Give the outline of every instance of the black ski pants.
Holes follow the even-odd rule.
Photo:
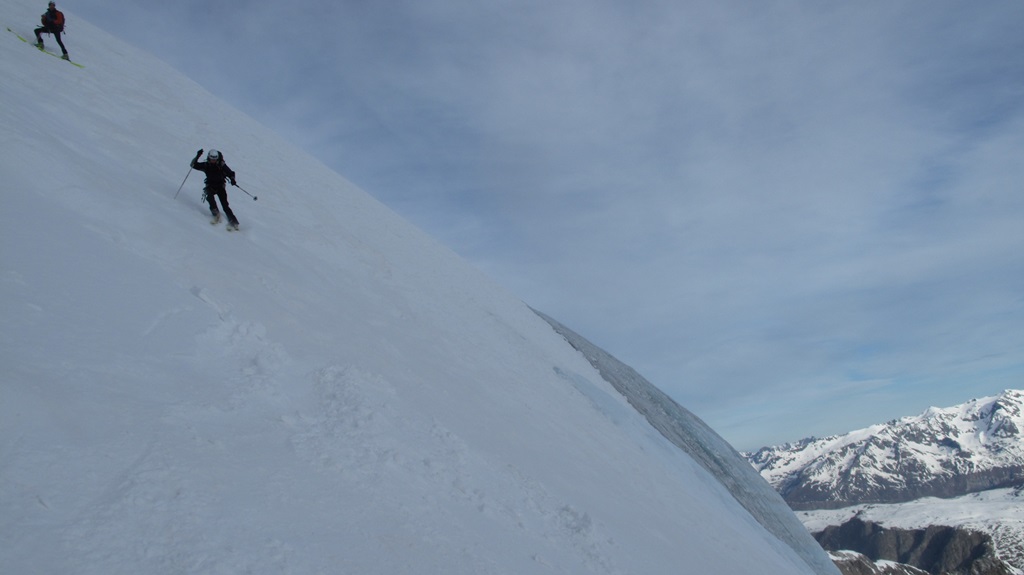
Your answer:
[[[61,39],[61,32],[52,30],[44,26],[39,28],[35,29],[35,35],[38,42],[42,43],[41,33],[49,33],[53,34],[64,55],[67,55],[68,53]]]
[[[214,217],[219,213],[216,201],[219,198],[221,206],[228,219],[228,223],[237,224],[238,222],[229,205],[226,190],[222,188],[205,187],[204,191],[206,200],[209,204],[211,213]]]

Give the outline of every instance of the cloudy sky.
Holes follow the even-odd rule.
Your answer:
[[[631,365],[742,449],[849,430],[1024,385],[1024,2],[1017,0],[959,1],[681,0],[311,0],[307,3],[71,0],[58,4],[70,17],[66,42],[73,58],[76,15],[160,57],[315,156],[471,261],[533,307],[548,313]],[[250,184],[261,195],[288,194]]]

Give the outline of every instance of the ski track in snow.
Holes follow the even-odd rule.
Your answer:
[[[312,375],[316,394],[316,407],[312,413],[299,413],[283,416],[282,421],[293,430],[291,440],[297,452],[321,472],[335,475],[337,479],[353,485],[379,485],[378,498],[387,500],[391,482],[420,484],[425,492],[434,493],[448,501],[424,502],[424,509],[403,508],[407,521],[416,524],[418,515],[456,506],[519,530],[540,529],[554,548],[576,548],[585,559],[591,573],[619,573],[602,549],[613,543],[600,535],[600,531],[586,513],[552,497],[537,483],[512,466],[497,467],[475,456],[460,438],[437,423],[399,417],[391,405],[395,400],[394,390],[381,376],[339,366],[329,366]],[[484,467],[489,470],[487,485],[482,485],[468,470]],[[394,441],[394,437],[417,438],[416,443]],[[546,561],[539,555],[533,558],[542,564]]]
[[[198,458],[230,458],[230,453],[239,451],[239,440],[221,431],[225,417],[254,410],[267,412],[265,417],[276,420],[278,437],[254,437],[253,441],[284,444],[318,473],[331,476],[341,489],[362,489],[367,485],[378,486],[366,495],[384,506],[393,505],[401,523],[413,526],[427,523],[432,515],[455,506],[521,531],[540,531],[552,549],[575,549],[591,573],[621,573],[604,550],[615,546],[586,512],[548,494],[539,483],[512,466],[499,467],[475,457],[458,437],[437,423],[398,417],[394,388],[381,376],[352,367],[328,366],[303,377],[314,395],[307,409],[276,414],[285,386],[302,388],[288,383],[289,357],[277,346],[267,341],[265,330],[258,324],[236,320],[228,306],[219,302],[209,289],[194,287],[190,292],[217,316],[217,323],[196,337],[196,346],[224,366],[217,379],[197,383],[202,401],[167,406],[160,419],[165,425],[164,437],[148,440],[136,458],[102,481],[102,489],[72,522],[62,539],[73,553],[93,565],[114,565],[125,557],[158,567],[161,572],[229,571],[252,568],[257,559],[246,558],[247,553],[223,554],[224,543],[201,535],[203,525],[217,524],[216,508],[223,503],[226,478],[199,479],[191,470],[180,468],[173,452],[186,444]],[[261,570],[285,569],[291,551],[280,540],[270,539],[259,545]],[[391,501],[394,490],[407,490],[411,484],[446,501]],[[112,546],[108,543],[127,527],[141,537]],[[468,473],[467,468],[490,470],[485,486]],[[462,560],[485,567],[486,558],[466,551]],[[531,558],[540,565],[557,565],[558,560],[539,553]],[[418,439],[415,443],[397,441],[398,437]],[[141,546],[131,541],[151,542]]]

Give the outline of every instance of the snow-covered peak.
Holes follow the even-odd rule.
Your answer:
[[[811,438],[792,444],[764,448],[747,456],[757,470],[796,508],[840,507],[856,503],[905,501],[927,496],[952,496],[1019,483],[1024,464],[1024,391],[1007,390],[995,396],[975,399],[949,408],[931,407],[920,414],[840,435],[821,439]]]
[[[835,573],[834,568],[813,568],[791,545],[761,526],[716,477],[654,430],[580,353],[513,295],[339,176],[167,66],[80,20],[66,7],[73,34],[66,43],[82,69],[41,53],[6,30],[0,32],[0,188],[4,197],[0,217],[0,510],[0,565],[9,573],[469,573],[655,573],[786,574]],[[202,176],[188,169],[197,148],[218,148],[255,200],[229,187],[241,232],[210,225],[201,197]],[[41,8],[28,0],[0,0],[3,23],[28,38]]]

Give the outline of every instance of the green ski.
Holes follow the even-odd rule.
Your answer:
[[[56,58],[64,60],[75,66],[79,68],[85,68],[82,64],[63,58],[61,55],[36,46],[40,50],[39,51]],[[7,31],[11,32],[13,34],[19,39],[27,44],[35,46],[35,45],[30,42],[19,34],[11,29],[10,27],[7,27]]]

